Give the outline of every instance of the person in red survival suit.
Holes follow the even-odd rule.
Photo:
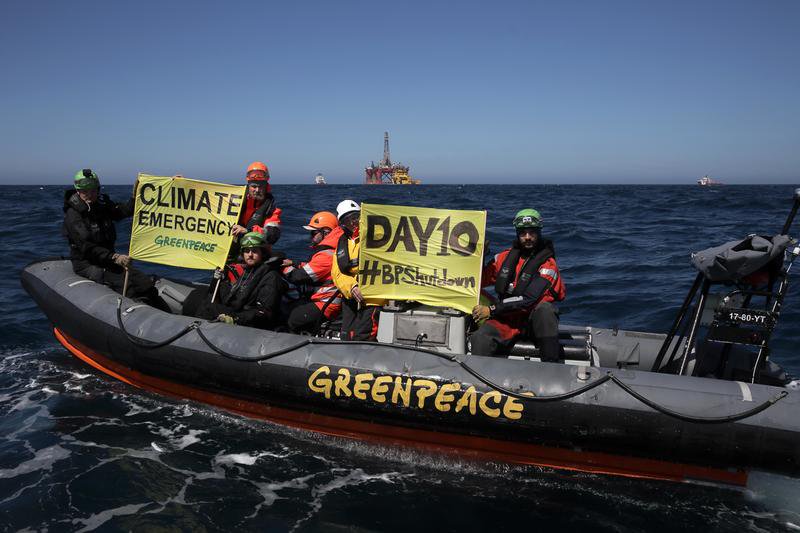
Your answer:
[[[513,222],[518,236],[512,247],[498,254],[483,268],[482,287],[494,284],[498,299],[497,303],[491,306],[479,305],[474,307],[472,314],[475,321],[486,320],[470,337],[472,354],[491,355],[507,354],[518,337],[524,334],[533,335],[543,361],[558,362],[561,358],[558,336],[558,311],[553,302],[563,301],[567,293],[557,265],[552,242],[541,237],[542,220],[539,212],[533,209],[523,209],[517,213]]]
[[[336,247],[343,230],[339,226],[336,215],[325,210],[314,214],[304,229],[310,232],[312,255],[309,261],[300,263],[295,266],[291,260],[285,260],[284,277],[293,284],[305,289],[304,293],[309,295],[309,300],[294,307],[288,317],[288,328],[295,333],[306,332],[315,334],[324,319],[334,320],[341,312],[341,296],[331,277],[331,270]]]
[[[269,182],[270,176],[267,166],[262,162],[256,161],[248,167],[246,176],[247,182],[247,188],[245,204],[242,209],[238,224],[231,227],[231,232],[237,239],[248,232],[254,231],[264,234],[267,243],[271,245],[279,240],[281,229],[281,209],[276,207]],[[231,255],[238,255],[238,248],[234,245]]]

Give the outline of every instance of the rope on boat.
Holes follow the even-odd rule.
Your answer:
[[[717,424],[735,422],[755,415],[767,409],[788,395],[785,390],[762,403],[744,412],[720,417],[706,417],[683,414],[672,410],[649,399],[635,390],[610,371],[604,376],[584,386],[564,393],[548,396],[537,396],[532,392],[518,392],[499,385],[484,376],[454,355],[417,347],[391,345],[396,349],[425,353],[457,364],[463,369],[488,387],[501,393],[524,401],[545,402],[563,401],[580,395],[611,381],[633,398],[661,414],[686,422],[702,424]],[[175,335],[161,342],[144,341],[130,334],[124,327],[121,310],[122,300],[118,299],[117,319],[120,329],[128,340],[137,346],[147,349],[156,349],[167,345],[195,329],[201,340],[210,348],[219,355],[232,360],[243,362],[260,362],[274,358],[309,345],[364,345],[375,346],[377,343],[366,341],[344,341],[329,339],[308,338],[294,344],[257,357],[246,357],[230,353],[216,346],[203,332],[198,321],[193,322]]]
[[[156,349],[168,345],[195,329],[199,328],[200,324],[200,321],[195,321],[176,334],[163,341],[155,342],[139,339],[128,332],[125,328],[122,319],[122,300],[121,297],[118,301],[117,312],[116,312],[119,328],[130,342],[135,345],[145,349]]]

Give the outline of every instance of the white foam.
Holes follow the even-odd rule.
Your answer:
[[[138,512],[151,503],[145,503],[141,504],[131,504],[111,509],[104,510],[99,513],[93,514],[87,518],[81,519],[73,519],[72,524],[82,524],[85,526],[77,531],[77,533],[91,531],[99,527],[116,516],[125,516],[134,514]]]
[[[57,462],[68,457],[71,453],[57,444],[37,451],[34,457],[20,464],[16,467],[11,469],[0,469],[0,479],[4,479],[11,478],[40,470],[48,471],[52,469],[53,465]]]

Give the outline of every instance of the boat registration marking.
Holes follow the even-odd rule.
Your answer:
[[[751,402],[753,401],[751,391],[749,387],[746,383],[739,381],[735,381],[739,386],[742,393],[742,401]]]

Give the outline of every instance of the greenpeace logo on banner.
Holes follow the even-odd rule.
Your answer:
[[[486,215],[484,211],[446,210],[413,207],[363,204],[359,232],[361,243],[359,258],[359,285],[365,297],[401,300],[412,300],[435,306],[455,308],[467,312],[478,302],[483,253]]]
[[[212,269],[223,266],[232,240],[230,229],[237,221],[242,207],[245,190],[244,186],[234,186],[183,178],[159,177],[140,174],[132,230],[130,256],[135,259],[181,267],[203,269]]]

